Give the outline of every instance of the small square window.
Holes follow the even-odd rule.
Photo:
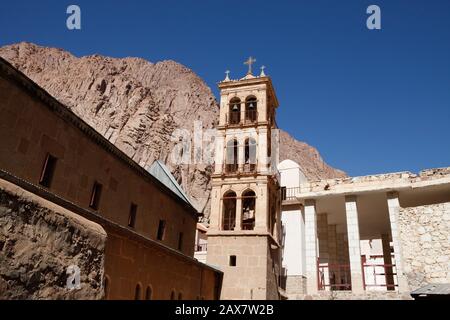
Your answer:
[[[229,259],[229,265],[233,267],[237,266],[236,265],[237,260],[235,255],[231,255]]]

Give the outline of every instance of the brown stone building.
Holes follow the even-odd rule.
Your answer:
[[[15,184],[20,188],[58,205],[103,227],[107,235],[104,250],[104,280],[99,290],[103,287],[107,299],[219,299],[222,273],[193,259],[195,234],[198,213],[193,206],[165,184],[137,164],[67,108],[4,60],[0,58],[0,159],[1,181]],[[7,244],[11,234],[0,228],[0,240]],[[13,285],[14,280],[5,285]]]

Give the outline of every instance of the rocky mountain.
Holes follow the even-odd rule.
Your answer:
[[[173,61],[165,61],[154,63],[138,58],[111,58],[97,55],[87,56],[79,58],[61,49],[42,47],[27,42],[0,47],[0,55],[46,90],[142,166],[146,168],[157,159],[164,161],[198,208],[207,218],[209,214],[210,175],[212,167],[207,164],[176,164],[172,160],[175,153],[182,153],[180,146],[185,137],[193,134],[195,125],[210,129],[216,127],[218,116],[218,104],[213,94],[205,82],[189,69]],[[325,164],[316,149],[291,137],[285,132],[281,133],[280,159],[289,158],[299,163],[307,177],[313,179],[346,176],[343,172],[332,168]]]
[[[317,149],[303,142],[297,140],[287,133],[287,132],[280,130],[280,161],[287,159],[297,162],[301,167],[302,171],[309,180],[315,180],[337,178],[346,177],[346,173],[340,170],[331,167],[324,162]]]

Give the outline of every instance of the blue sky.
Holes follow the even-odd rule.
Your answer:
[[[277,125],[299,139],[316,147],[328,163],[353,175],[359,175],[408,170],[416,172],[424,168],[450,166],[450,1],[446,0],[359,0],[259,1],[253,0],[131,1],[21,1],[17,0],[0,3],[0,45],[29,41],[42,45],[62,48],[80,56],[96,53],[115,57],[138,56],[154,62],[167,59],[173,59],[191,68],[207,82],[217,96],[216,82],[223,79],[225,70],[229,69],[233,78],[244,76],[246,70],[243,62],[250,54],[257,59],[256,68],[264,64],[274,83],[280,103]],[[66,27],[66,7],[71,4],[80,5],[82,13],[82,31],[69,31]],[[367,30],[366,25],[366,8],[373,3],[381,7],[382,30]]]

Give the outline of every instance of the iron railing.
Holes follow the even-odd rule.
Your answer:
[[[229,125],[251,124],[254,124],[258,122],[258,111],[256,110],[246,110],[244,114],[244,118],[242,119],[241,115],[241,111],[231,111],[226,114],[226,124]]]
[[[256,172],[256,168],[257,168],[256,164],[253,164],[247,163],[243,165],[243,169],[242,169],[244,173],[251,173]]]
[[[290,188],[282,187],[281,190],[281,198],[283,201],[288,200],[295,200],[297,195],[300,193],[300,187],[294,187]]]
[[[257,110],[246,110],[245,113],[245,123],[253,123],[257,122],[258,118],[258,114]]]
[[[236,163],[234,164],[225,164],[224,167],[225,170],[223,171],[226,173],[237,173],[238,171],[238,164]]]
[[[257,164],[245,164],[241,166],[237,164],[224,164],[222,168],[222,172],[226,174],[253,174],[257,172]]]
[[[234,125],[240,124],[241,120],[241,112],[239,111],[230,111],[228,115],[227,124]]]
[[[363,276],[363,280],[364,288],[372,287],[385,288],[388,290],[394,290],[399,285],[395,282],[397,275],[396,268],[396,264],[378,264],[362,263]]]
[[[207,243],[203,243],[201,244],[196,244],[195,249],[196,252],[203,252],[207,251]]]
[[[333,291],[344,290],[351,290],[351,279],[350,264],[330,264],[326,263],[322,264],[318,263],[318,290],[325,290],[328,288]]]

